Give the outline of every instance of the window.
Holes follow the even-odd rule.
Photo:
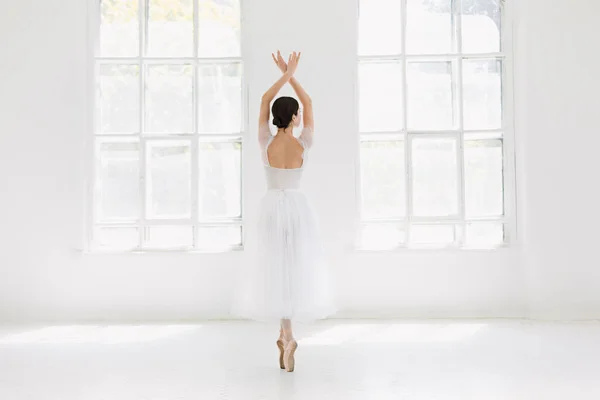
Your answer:
[[[360,201],[361,225],[359,244],[363,249],[389,249],[399,247],[426,247],[491,248],[506,244],[510,225],[506,212],[510,197],[510,126],[508,117],[507,40],[503,39],[503,0],[361,0],[359,6],[358,78],[359,82],[358,120],[360,136]]]
[[[240,40],[240,0],[100,0],[95,18],[99,42],[95,62],[96,102],[94,124],[93,200],[91,222],[91,248],[98,250],[224,250],[242,246],[241,167],[242,134],[245,127]]]

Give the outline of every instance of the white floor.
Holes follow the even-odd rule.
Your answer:
[[[332,400],[442,399],[563,400],[600,399],[600,323],[560,324],[511,321],[428,322],[331,321],[298,329],[299,346],[295,373],[287,373],[278,369],[276,342],[277,331],[274,327],[242,322],[210,323],[196,325],[64,326],[30,328],[0,327],[0,400],[130,400],[281,399]]]

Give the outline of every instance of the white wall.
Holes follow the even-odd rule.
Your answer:
[[[524,264],[527,268],[528,302],[532,315],[548,318],[600,318],[600,252],[598,247],[600,219],[600,158],[598,154],[600,146],[600,100],[600,58],[597,41],[600,36],[600,3],[592,0],[558,1],[529,0],[520,4],[517,31],[517,132],[519,136],[518,165],[520,171],[519,214],[522,230]]]
[[[600,81],[594,79],[600,60],[591,47],[600,30],[592,19],[600,10],[595,2],[583,0],[555,0],[550,7],[541,0],[532,0],[518,6],[517,53],[517,108],[519,188],[519,213],[522,246],[491,252],[441,252],[357,253],[352,250],[355,205],[354,164],[357,153],[354,94],[356,40],[355,3],[347,0],[245,0],[245,41],[246,73],[250,86],[251,116],[257,115],[257,99],[276,76],[269,53],[278,48],[284,51],[300,49],[305,55],[298,75],[315,100],[319,136],[305,183],[320,214],[342,316],[464,317],[525,316],[530,310],[534,316],[600,317],[599,260],[593,234],[599,218],[597,186],[589,177],[600,165],[593,143],[598,144],[594,111]],[[185,254],[85,255],[79,251],[84,213],[84,172],[86,125],[86,1],[68,0],[57,2],[25,0],[13,3],[0,17],[0,202],[0,320],[171,320],[227,317],[236,268],[252,260],[253,235],[247,237],[250,251],[211,255]],[[249,227],[255,219],[255,210],[264,187],[252,117],[250,137],[245,146],[245,215]]]

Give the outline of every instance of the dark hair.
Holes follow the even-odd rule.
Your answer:
[[[297,100],[291,97],[280,97],[276,99],[272,106],[273,124],[279,128],[287,128],[290,124],[292,120],[293,116],[298,114],[299,104]]]

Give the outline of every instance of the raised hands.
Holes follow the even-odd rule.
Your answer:
[[[293,76],[297,68],[300,59],[301,53],[294,52],[290,54],[287,64],[281,55],[280,51],[277,51],[277,55],[272,53],[273,60],[282,73],[287,75],[291,77]]]
[[[295,73],[300,59],[301,53],[299,53],[293,52],[289,57],[287,67],[287,73],[291,75],[292,77]]]
[[[280,51],[278,50],[276,55],[272,53],[272,56],[273,60],[278,68],[279,68],[281,72],[285,74],[287,70],[288,66],[281,55]]]
[[[259,126],[268,123],[270,112],[270,104],[281,89],[285,84],[289,83],[297,95],[304,108],[303,115],[303,124],[305,128],[309,128],[312,132],[314,126],[312,100],[294,76],[302,53],[293,52],[289,57],[286,63],[279,50],[277,53],[272,55],[272,59],[283,75],[265,92],[261,100],[261,105],[259,119]]]

